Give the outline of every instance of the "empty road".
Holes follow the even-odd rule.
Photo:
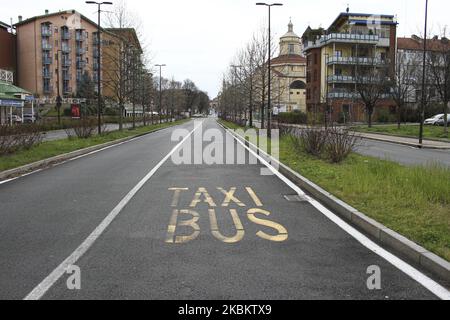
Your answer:
[[[191,138],[206,132],[225,135],[223,141],[217,140],[213,146],[228,152],[247,151],[237,142],[225,143],[226,133],[212,118],[200,122],[192,122],[163,130],[105,150],[0,185],[0,299],[149,299],[438,299],[449,292],[416,271],[406,274],[404,265],[314,201],[288,201],[285,196],[296,196],[300,191],[290,187],[280,176],[261,176],[262,163],[226,165],[202,163],[200,155],[209,143],[191,145]],[[381,290],[372,290],[367,285],[367,271],[372,265],[381,270]],[[74,264],[81,272],[81,290],[69,290],[71,275],[64,270]],[[197,164],[177,164],[176,160],[183,157]],[[176,129],[179,139],[173,142],[171,138]]]

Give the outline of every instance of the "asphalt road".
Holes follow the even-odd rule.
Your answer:
[[[424,165],[437,164],[450,167],[450,150],[444,150],[422,149],[391,143],[375,141],[373,140],[363,139],[360,146],[357,148],[357,152],[363,155],[370,156],[386,160],[394,161],[406,165]]]
[[[183,136],[194,129],[194,121],[174,128],[169,128],[118,146],[0,185],[0,299],[23,299],[33,291],[42,299],[381,299],[437,299],[431,291],[359,242],[308,202],[289,202],[283,196],[296,193],[276,176],[260,176],[261,165],[175,165],[172,159],[163,160],[178,143],[170,141],[174,129],[187,129]],[[81,290],[69,290],[67,285],[70,275],[55,276],[59,266],[67,257],[77,257],[75,264],[81,269]],[[368,266],[378,266],[381,271],[381,290],[368,290]],[[182,146],[184,156],[198,156],[202,149],[188,146],[189,138]],[[210,129],[223,132],[213,119],[208,119],[195,131]],[[230,145],[217,141],[217,145],[230,151]],[[105,219],[116,217],[103,229]],[[242,146],[233,144],[235,151],[242,150]]]

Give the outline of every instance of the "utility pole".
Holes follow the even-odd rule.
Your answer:
[[[268,8],[269,19],[268,34],[268,111],[267,115],[268,123],[267,130],[268,128],[268,136],[271,137],[271,115],[272,111],[271,106],[271,7],[274,6],[283,6],[283,4],[279,3],[268,4],[266,3],[256,3],[256,5],[261,6],[267,6]],[[264,122],[264,119],[262,119],[262,122]]]
[[[426,0],[425,16],[424,37],[423,58],[422,91],[422,99],[420,117],[420,123],[419,144],[422,145],[423,143],[424,125],[425,117],[425,113],[426,93],[425,95],[426,85],[425,83],[426,79],[426,67],[427,45],[427,35],[428,13],[428,0]]]
[[[97,107],[98,127],[98,133],[100,136],[101,132],[101,102],[102,104],[101,97],[101,42],[101,5],[111,5],[114,3],[110,2],[102,2],[90,1],[86,1],[86,4],[94,4],[98,6],[98,14],[97,37],[97,43],[98,55],[97,60],[98,66],[97,75],[98,103]]]

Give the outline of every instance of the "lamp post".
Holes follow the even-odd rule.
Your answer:
[[[62,52],[63,51],[59,49],[58,51],[57,49],[57,70],[56,74],[57,78],[57,93],[56,104],[58,119],[58,125],[61,125],[61,113],[62,99],[60,91],[60,71],[61,63],[59,58],[60,56],[60,52]]]
[[[97,43],[98,55],[97,59],[98,67],[97,74],[98,96],[97,117],[98,115],[98,133],[100,136],[101,132],[101,78],[101,34],[100,36],[101,30],[101,6],[104,5],[111,5],[114,3],[110,2],[102,2],[90,1],[86,1],[86,4],[93,4],[98,6],[98,14],[97,37]]]
[[[422,145],[423,143],[424,126],[425,116],[425,103],[426,97],[425,93],[426,87],[425,83],[426,77],[426,66],[427,44],[427,35],[428,13],[428,0],[426,0],[425,15],[424,37],[423,58],[423,63],[422,86],[422,99],[420,117],[420,123],[419,144]]]
[[[159,113],[160,123],[162,123],[161,112],[162,114],[162,68],[166,66],[166,64],[157,64],[156,67],[159,67],[160,80],[159,83]]]
[[[267,115],[268,123],[267,127],[268,131],[268,135],[270,138],[271,134],[271,7],[276,6],[283,6],[283,4],[279,3],[275,3],[271,4],[259,2],[255,4],[258,6],[264,6],[268,7],[268,14],[269,18],[268,25],[268,111]],[[262,124],[264,124],[264,119],[262,119]]]

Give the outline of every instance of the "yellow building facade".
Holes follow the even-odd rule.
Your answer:
[[[288,26],[288,32],[280,38],[280,49],[279,56],[271,60],[274,77],[272,84],[272,94],[273,98],[274,114],[282,112],[290,112],[298,110],[306,113],[306,59],[302,54],[303,49],[300,37],[294,31],[294,26],[291,20]]]

